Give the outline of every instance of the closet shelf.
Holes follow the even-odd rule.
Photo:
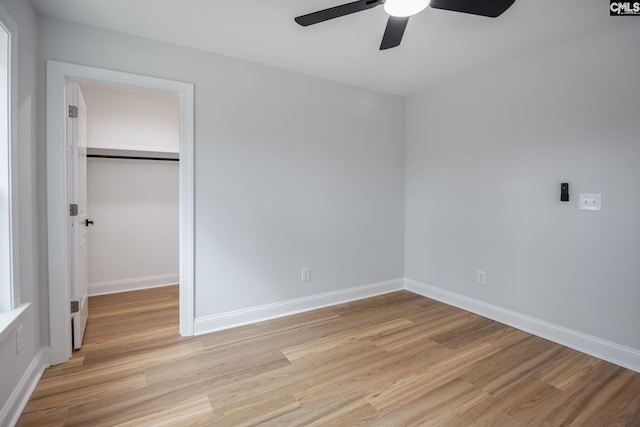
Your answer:
[[[90,158],[125,159],[134,160],[170,161],[179,161],[179,153],[175,152],[156,151],[138,150],[129,150],[106,148],[97,148],[87,147],[87,157]]]

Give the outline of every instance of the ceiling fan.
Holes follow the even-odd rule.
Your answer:
[[[433,8],[453,11],[495,18],[502,14],[513,4],[515,0],[359,0],[300,16],[295,18],[296,22],[303,26],[308,26],[354,13],[364,11],[382,5],[389,16],[380,47],[380,51],[398,46],[401,41],[410,16],[417,14],[429,6]]]

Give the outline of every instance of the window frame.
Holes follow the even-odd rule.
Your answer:
[[[2,161],[6,163],[6,174],[2,172],[7,181],[7,189],[8,209],[0,214],[0,233],[8,235],[7,247],[8,259],[2,260],[4,265],[0,273],[0,291],[3,295],[0,304],[0,339],[13,329],[14,323],[29,305],[21,303],[19,272],[19,241],[18,232],[19,212],[18,170],[17,117],[18,105],[17,101],[18,75],[17,70],[18,34],[17,27],[11,16],[4,6],[0,3],[0,25],[8,34],[7,49],[7,135],[6,148],[3,140],[0,146]]]

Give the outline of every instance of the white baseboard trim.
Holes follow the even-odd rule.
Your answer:
[[[362,286],[285,301],[223,313],[216,315],[196,318],[194,331],[195,335],[199,335],[263,321],[343,303],[379,295],[397,291],[404,289],[404,279],[397,279]]]
[[[516,328],[565,346],[640,373],[640,350],[631,348],[592,336],[529,316],[448,291],[407,278],[405,278],[405,289],[415,293],[462,309]]]
[[[139,290],[165,286],[172,285],[179,283],[179,274],[169,274],[167,275],[162,275],[138,278],[104,282],[94,283],[88,285],[89,296],[93,296]]]
[[[5,426],[15,426],[44,371],[50,364],[50,352],[49,347],[42,347],[35,356],[18,384],[0,412],[0,425]]]

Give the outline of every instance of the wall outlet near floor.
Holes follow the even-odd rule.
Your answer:
[[[16,354],[17,354],[21,352],[23,347],[23,325],[20,325],[16,330]]]
[[[301,282],[309,282],[310,280],[310,268],[303,268],[301,271]]]
[[[486,271],[481,270],[477,270],[477,283],[481,285],[486,285]]]

